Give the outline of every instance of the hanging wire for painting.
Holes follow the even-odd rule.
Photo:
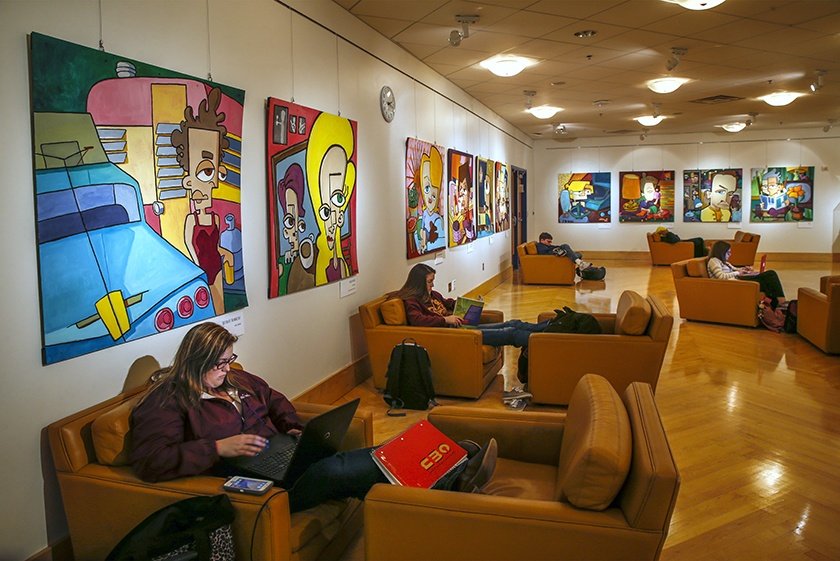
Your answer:
[[[337,98],[338,98],[337,105],[337,115],[341,117],[341,104],[340,81],[339,54],[338,41],[338,35],[334,33],[335,43],[335,48],[336,70],[336,76]]]
[[[102,3],[102,0],[99,0],[99,50],[104,52],[103,29]]]
[[[436,109],[437,107],[436,98],[433,94],[432,98],[433,104],[433,143],[437,146],[437,140],[436,136],[437,132],[437,126]]]
[[[294,63],[295,59],[294,54],[294,45],[295,43],[293,34],[294,32],[293,20],[294,16],[294,12],[290,11],[289,14],[289,18],[290,58],[290,76],[291,96],[290,100],[293,104],[295,102],[294,89],[295,84],[294,79],[295,72],[294,71],[295,66]]]
[[[211,44],[212,44],[211,38],[210,21],[210,9],[209,0],[206,0],[206,14],[207,36],[207,49],[208,71],[208,80],[213,82],[212,73]]]
[[[419,138],[418,132],[417,115],[417,82],[415,79],[413,82],[413,86],[414,110],[415,132],[414,137]]]

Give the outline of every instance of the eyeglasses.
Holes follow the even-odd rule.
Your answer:
[[[232,354],[229,358],[225,359],[219,359],[215,364],[215,369],[222,369],[226,365],[230,366],[236,361],[238,357],[236,354]]]

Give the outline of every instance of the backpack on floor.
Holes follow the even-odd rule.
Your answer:
[[[426,410],[432,405],[436,405],[432,379],[430,359],[427,351],[414,340],[407,338],[393,348],[389,361],[386,376],[386,386],[383,397],[390,407],[388,411],[388,416],[402,416],[406,413],[391,412],[394,409],[401,409]]]
[[[795,299],[786,302],[785,317],[785,321],[783,327],[783,332],[793,334],[797,333],[798,302],[799,300]]]
[[[606,275],[606,269],[602,266],[598,267],[590,265],[590,266],[584,269],[576,268],[576,274],[584,280],[603,280]]]
[[[572,333],[599,334],[602,332],[600,324],[593,315],[585,313],[577,312],[567,306],[562,309],[555,309],[556,315],[545,328],[544,332],[563,333]]]
[[[758,314],[761,324],[769,330],[778,333],[782,332],[784,329],[786,318],[786,314],[784,308],[781,306],[777,306],[777,309],[773,309],[770,303],[770,299],[765,297],[760,305]]]

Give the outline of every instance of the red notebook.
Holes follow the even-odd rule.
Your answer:
[[[405,486],[430,488],[441,478],[467,459],[467,452],[428,421],[420,421],[399,435],[372,451],[373,459],[392,483]]]

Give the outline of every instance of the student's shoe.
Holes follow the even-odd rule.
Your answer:
[[[502,402],[508,402],[521,399],[521,400],[528,399],[532,398],[534,396],[531,393],[523,390],[516,390],[515,388],[509,391],[503,392]]]
[[[529,402],[525,399],[515,399],[511,401],[503,402],[506,408],[518,411],[524,410],[527,406]]]
[[[577,263],[579,270],[584,270],[589,268],[593,265],[589,262],[587,262],[580,260]]]
[[[481,450],[481,446],[473,440],[465,439],[457,442],[457,444],[466,450],[468,460],[472,458],[478,454]]]
[[[479,492],[485,487],[492,477],[495,469],[498,452],[497,443],[494,438],[490,438],[486,446],[475,456],[469,459],[465,470],[459,477],[456,485],[456,489],[461,492],[475,493]]]

